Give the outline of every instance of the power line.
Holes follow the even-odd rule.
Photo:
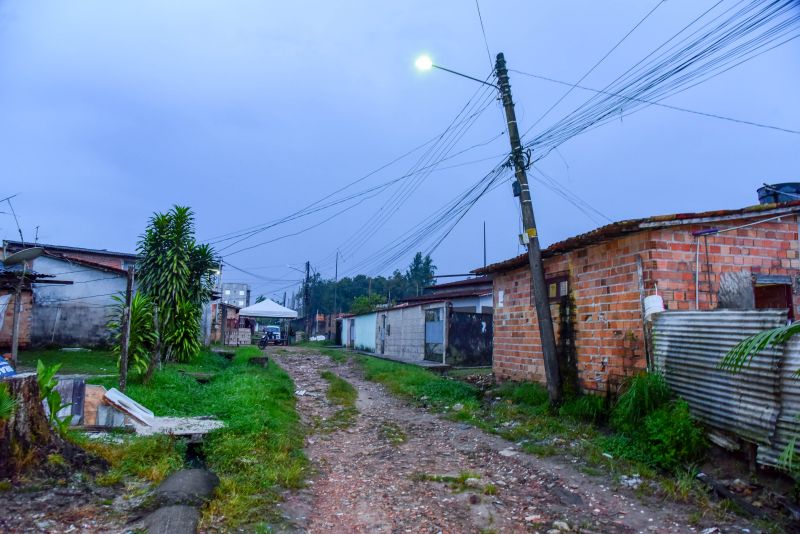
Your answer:
[[[635,24],[633,28],[626,33],[619,41],[586,72],[581,77],[576,83],[576,85],[581,83],[587,77],[606,59],[640,26],[666,1],[660,0],[646,15]],[[553,104],[528,128],[523,136],[537,125],[559,104],[571,93],[573,87],[568,90]]]
[[[487,38],[483,20],[479,3],[479,0],[475,0],[475,3],[479,20],[484,43],[490,67],[490,69],[494,70],[494,66],[490,49]]]
[[[638,98],[625,96],[618,93],[613,93],[563,81],[544,76],[521,71],[514,69],[508,69],[514,72],[522,75],[550,82],[597,93],[618,97],[625,100],[638,102],[674,110],[737,123],[781,131],[794,134],[800,134],[800,130],[796,130],[752,121],[734,118],[713,113],[705,112]]]

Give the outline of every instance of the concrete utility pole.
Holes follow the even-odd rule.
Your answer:
[[[338,265],[339,251],[338,248],[336,253],[335,274],[334,294],[333,311],[333,315],[335,319],[337,310],[337,299],[338,277]]]
[[[120,356],[120,366],[119,387],[120,391],[124,393],[126,389],[128,369],[128,355],[130,332],[131,306],[133,293],[134,273],[134,267],[132,266],[127,269],[127,281],[125,299],[125,305],[123,309],[121,325]]]
[[[304,297],[304,306],[303,304],[305,319],[305,324],[306,342],[310,337],[310,314],[309,291],[310,263],[311,262],[307,261],[305,267]]]
[[[498,53],[496,60],[496,73],[507,121],[516,178],[520,188],[520,201],[524,230],[523,238],[527,241],[529,262],[531,274],[533,295],[536,309],[549,397],[552,404],[557,406],[561,403],[563,394],[553,326],[538,235],[526,172],[526,167],[519,134],[506,64],[503,53]]]

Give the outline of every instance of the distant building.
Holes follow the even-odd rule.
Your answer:
[[[241,308],[250,306],[251,291],[249,284],[232,282],[227,282],[222,284],[222,291],[221,298],[224,303]]]

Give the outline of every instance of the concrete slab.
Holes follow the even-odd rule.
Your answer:
[[[200,517],[199,511],[191,506],[179,505],[161,507],[147,516],[144,520],[146,531],[150,534],[194,534],[197,530]]]

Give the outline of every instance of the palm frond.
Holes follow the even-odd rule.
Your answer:
[[[719,368],[727,371],[736,373],[750,364],[754,357],[769,347],[775,347],[783,344],[796,334],[800,333],[800,323],[795,323],[790,325],[779,327],[764,331],[744,339],[731,349],[718,364]]]

